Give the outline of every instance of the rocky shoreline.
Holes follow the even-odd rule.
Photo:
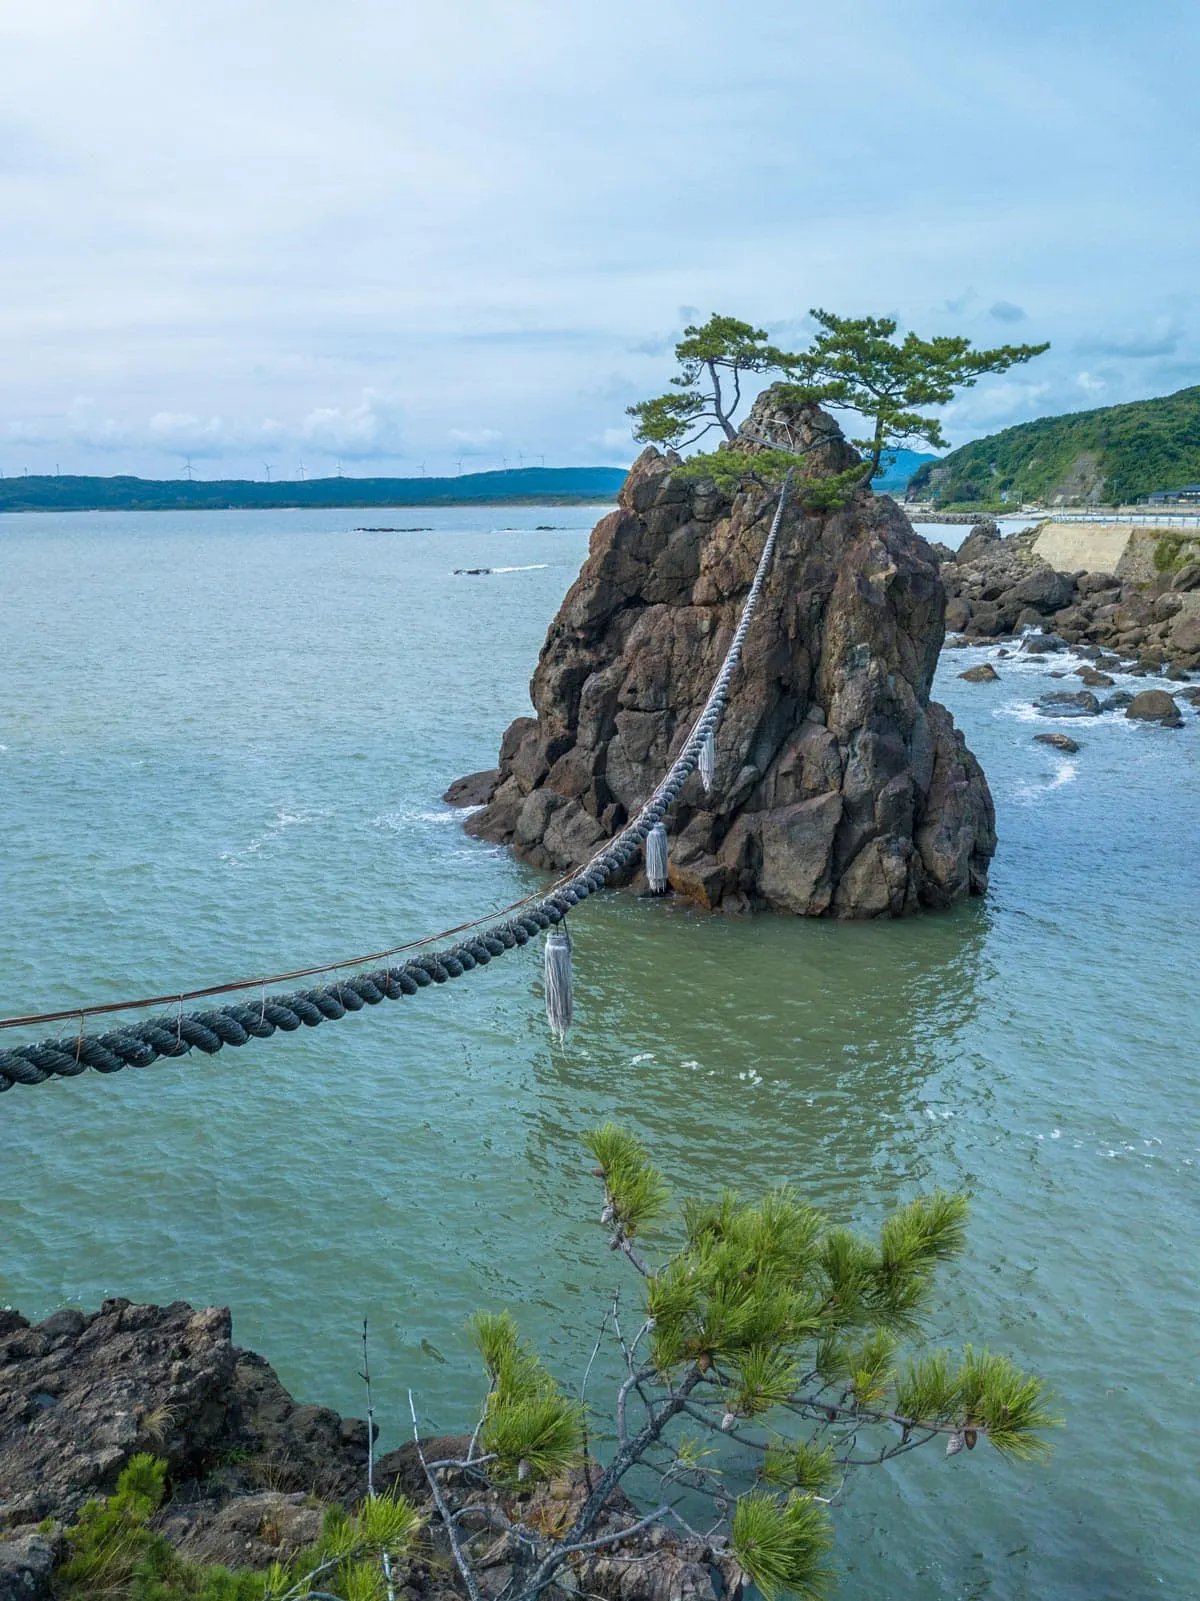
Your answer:
[[[956,553],[943,545],[934,546],[947,596],[947,650],[973,645],[998,645],[1045,657],[1069,650],[1086,663],[1075,671],[1084,689],[1048,691],[1036,703],[1043,715],[1069,718],[1111,712],[1173,728],[1183,726],[1176,696],[1200,703],[1200,689],[1189,681],[1200,669],[1200,562],[1188,562],[1140,584],[1107,572],[1058,572],[1036,554],[1036,527],[1003,538],[991,520],[976,525]],[[1114,689],[1114,673],[1159,681],[1139,692]],[[968,681],[987,682],[999,676],[988,662],[959,674]]]
[[[257,1571],[290,1559],[317,1539],[328,1507],[354,1508],[367,1492],[368,1424],[323,1407],[295,1402],[264,1358],[234,1346],[229,1309],[144,1305],[113,1298],[92,1314],[65,1308],[34,1325],[17,1312],[0,1310],[0,1601],[49,1601],[68,1546],[66,1532],[89,1499],[111,1495],[134,1456],[148,1452],[167,1464],[168,1498],[155,1517],[155,1527],[187,1561]],[[583,1589],[613,1601],[738,1601],[740,1572],[721,1549],[656,1531],[635,1536],[619,1559],[600,1552],[580,1570]],[[414,1554],[395,1581],[398,1601],[462,1601],[462,1588],[432,1519]],[[506,1510],[518,1502],[526,1522],[556,1522],[580,1506],[588,1488],[586,1466],[532,1491],[513,1491]],[[412,1442],[374,1459],[375,1490],[398,1491],[426,1510],[432,1497]],[[618,1490],[596,1529],[610,1533],[637,1521],[633,1506]],[[497,1493],[475,1488],[449,1470],[442,1478],[443,1492],[458,1504]],[[501,1550],[484,1570],[487,1601],[500,1594],[510,1570]],[[465,1439],[426,1441],[429,1458],[464,1455]]]

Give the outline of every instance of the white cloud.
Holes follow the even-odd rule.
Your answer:
[[[956,440],[1078,398],[1080,362],[1117,392],[1200,380],[1200,338],[1186,329],[1200,221],[1178,198],[1200,187],[1200,152],[1191,129],[1200,9],[1172,8],[1170,49],[1134,10],[1109,8],[1100,29],[1086,0],[1011,9],[965,8],[947,28],[944,0],[913,0],[899,29],[887,0],[834,8],[812,0],[766,0],[740,17],[732,51],[728,9],[714,0],[611,0],[602,8],[491,0],[424,8],[358,0],[335,12],[314,0],[293,0],[285,19],[269,0],[210,0],[202,7],[119,0],[45,0],[1,7],[0,312],[0,437],[73,470],[145,470],[203,452],[255,472],[265,450],[445,469],[461,454],[545,454],[549,462],[594,460],[631,400],[664,388],[678,329],[717,310],[744,317],[799,343],[808,307],[893,314],[920,332],[962,332],[985,344],[1025,306],[1022,337],[1055,341],[1029,385],[985,379],[951,411]],[[917,126],[938,162],[896,167],[896,128]],[[971,82],[971,115],[930,83]],[[1109,361],[1137,369],[1134,379],[1110,377]]]

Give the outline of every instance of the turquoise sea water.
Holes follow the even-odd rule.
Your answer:
[[[34,1316],[111,1295],[231,1304],[238,1340],[268,1356],[296,1395],[361,1414],[356,1327],[369,1314],[386,1444],[403,1438],[409,1384],[431,1426],[467,1425],[479,1392],[461,1326],[476,1305],[512,1305],[563,1377],[579,1376],[618,1269],[606,1251],[576,1131],[610,1115],[644,1132],[671,1178],[701,1189],[794,1180],[839,1218],[873,1226],[889,1204],[935,1182],[967,1188],[973,1199],[970,1254],[946,1273],[938,1335],[991,1342],[1050,1379],[1066,1419],[1049,1468],[1013,1468],[983,1449],[950,1460],[924,1451],[856,1479],[837,1514],[843,1595],[860,1601],[977,1597],[1080,1601],[1196,1596],[1200,1226],[1196,958],[1200,943],[1200,722],[1174,733],[1113,718],[1050,725],[1031,711],[1038,685],[1069,662],[998,661],[998,685],[965,685],[955,676],[987,651],[946,651],[938,685],[993,784],[1001,840],[990,897],[943,916],[872,926],[708,919],[682,906],[607,896],[588,903],[575,925],[578,1024],[561,1050],[546,1035],[535,952],[515,953],[451,987],[219,1057],[14,1090],[0,1099],[0,1299]],[[545,627],[584,556],[593,509],[38,516],[0,520],[0,1013],[146,993],[374,950],[511,900],[540,881],[497,849],[468,839],[439,797],[452,777],[493,762],[501,730],[520,712]],[[1071,758],[1032,743],[1034,732],[1059,725],[1083,742]],[[431,533],[356,534],[351,522],[434,525]],[[474,579],[452,574],[474,565],[513,569]]]

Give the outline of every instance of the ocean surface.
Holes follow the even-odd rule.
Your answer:
[[[562,1049],[547,1035],[533,948],[420,997],[209,1059],[15,1089],[0,1099],[0,1300],[34,1316],[109,1296],[231,1304],[238,1341],[265,1354],[297,1397],[362,1415],[357,1329],[367,1315],[385,1445],[405,1437],[409,1385],[430,1428],[470,1425],[482,1390],[462,1329],[473,1308],[511,1306],[564,1379],[579,1378],[620,1267],[606,1250],[578,1131],[608,1116],[642,1132],[674,1185],[700,1192],[794,1181],[838,1219],[874,1228],[892,1203],[939,1183],[971,1194],[970,1252],[944,1274],[934,1336],[991,1343],[1049,1380],[1065,1420],[1049,1467],[1013,1467],[983,1447],[950,1460],[929,1449],[857,1475],[836,1512],[843,1596],[859,1601],[1109,1601],[1198,1596],[1200,1073],[1200,724],[1190,707],[1180,732],[1109,717],[1054,724],[1037,717],[1032,699],[1071,659],[997,659],[998,684],[963,684],[956,675],[995,648],[945,651],[937,688],[990,776],[1001,835],[989,896],[948,914],[883,925],[709,919],[680,904],[602,895],[573,918],[578,1023]],[[371,952],[511,901],[542,881],[497,848],[468,839],[440,795],[457,775],[493,764],[501,731],[528,708],[527,683],[549,621],[585,554],[593,508],[468,511],[79,514],[0,518],[0,1010],[4,1015],[197,985]],[[1032,742],[1056,726],[1082,742],[1071,757]],[[406,533],[355,533],[352,522],[428,528]]]

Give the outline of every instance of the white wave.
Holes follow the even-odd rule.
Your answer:
[[[239,850],[227,850],[219,853],[219,859],[235,866],[244,858],[258,853],[277,836],[288,829],[309,824],[332,815],[332,808],[319,807],[300,812],[290,812],[282,808],[277,810],[274,821],[268,825],[262,834],[253,838]]]
[[[547,563],[513,566],[500,566],[492,568],[491,572],[495,574],[544,570],[549,567]]]
[[[1041,797],[1067,785],[1074,781],[1078,775],[1078,764],[1065,760],[1057,764],[1055,773],[1046,783],[1024,783],[1016,786],[1012,793],[1012,799],[1019,803],[1032,803]]]
[[[444,824],[454,822],[479,807],[453,809],[425,810],[414,808],[403,808],[393,812],[381,814],[371,819],[371,826],[394,832],[405,832],[415,824],[426,823]]]

